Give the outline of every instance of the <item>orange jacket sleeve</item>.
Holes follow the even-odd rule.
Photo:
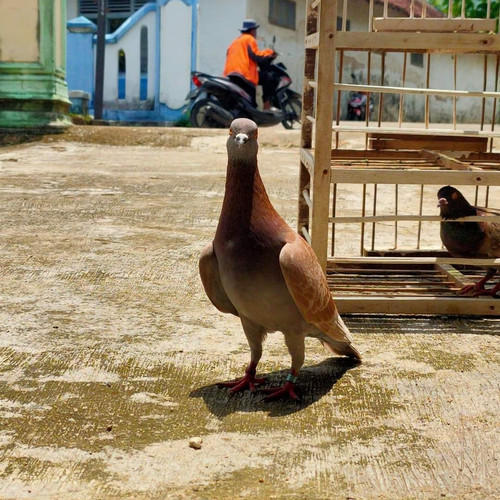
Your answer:
[[[268,57],[273,55],[274,51],[271,49],[267,49],[259,50],[257,42],[255,38],[251,36],[250,37],[251,39],[248,44],[250,48],[255,55],[259,57]]]

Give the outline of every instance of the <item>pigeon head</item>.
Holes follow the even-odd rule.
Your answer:
[[[257,143],[258,129],[256,123],[251,120],[244,118],[238,118],[233,121],[229,129],[229,136],[226,145],[230,162],[252,161],[256,162],[256,158],[258,150],[258,141]]]
[[[475,208],[469,204],[469,203],[462,194],[462,193],[452,186],[444,186],[437,192],[438,202],[438,206],[440,209],[440,214],[443,219],[452,219],[476,214]]]

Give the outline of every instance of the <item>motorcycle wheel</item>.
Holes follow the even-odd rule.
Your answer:
[[[286,129],[293,129],[295,123],[300,125],[300,121],[301,111],[302,107],[301,100],[297,98],[290,98],[284,103],[283,107],[283,111],[285,115],[285,119],[281,122]]]
[[[218,122],[214,120],[208,116],[207,109],[212,101],[208,98],[204,98],[199,100],[195,102],[191,109],[189,118],[191,126],[197,128],[224,128],[224,126]]]

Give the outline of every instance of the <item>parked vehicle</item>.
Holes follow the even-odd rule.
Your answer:
[[[348,103],[348,111],[347,120],[366,120],[366,110],[367,96],[365,92],[352,92],[350,100]],[[373,100],[370,96],[369,106],[370,114],[374,108]]]
[[[354,91],[350,93],[350,99],[348,103],[348,107],[347,120],[359,120],[361,121],[366,119],[366,110],[367,96],[366,92],[358,91]],[[373,98],[370,95],[369,104],[369,109],[370,115],[374,108]],[[357,84],[358,80],[355,74],[353,72],[351,75],[354,84]]]
[[[256,122],[258,126],[271,126],[280,123],[287,129],[292,129],[295,123],[300,123],[301,106],[301,96],[290,88],[292,81],[287,72],[284,64],[271,62],[266,67],[266,71],[271,72],[276,85],[275,91],[271,99],[271,103],[275,110],[260,110],[253,105],[251,97],[240,87],[225,77],[214,76],[199,72],[192,72],[192,81],[196,88],[187,95],[190,122],[193,127],[224,128],[228,127],[235,118],[242,117],[249,118]]]

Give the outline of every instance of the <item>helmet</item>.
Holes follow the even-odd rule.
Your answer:
[[[239,30],[243,33],[251,30],[252,29],[256,29],[260,26],[259,25],[254,19],[247,19],[243,21],[243,25],[241,29]]]

